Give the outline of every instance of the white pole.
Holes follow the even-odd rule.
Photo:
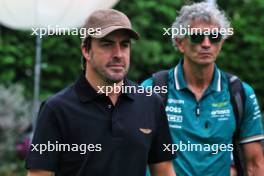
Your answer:
[[[2,46],[2,26],[0,22],[0,46]]]
[[[207,0],[205,1],[211,4],[214,5],[216,4],[216,0]]]
[[[35,120],[37,116],[39,108],[39,96],[40,84],[41,66],[41,56],[42,40],[39,34],[38,36],[37,34],[36,39],[36,51],[35,60],[34,77],[34,87],[33,104],[32,114],[33,118],[33,129],[35,126]]]

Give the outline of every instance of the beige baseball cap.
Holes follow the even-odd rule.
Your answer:
[[[125,14],[119,11],[112,9],[106,9],[102,10],[98,10],[93,12],[88,18],[85,23],[84,27],[87,29],[94,29],[99,31],[92,33],[93,34],[89,33],[85,37],[90,36],[94,38],[102,38],[114,31],[117,30],[123,29],[127,31],[131,37],[132,38],[137,39],[135,40],[139,39],[139,34],[135,31],[132,28],[131,22]]]

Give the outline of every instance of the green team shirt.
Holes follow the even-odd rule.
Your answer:
[[[168,74],[169,78],[168,85],[168,98],[166,108],[167,116],[174,144],[168,147],[173,151],[177,149],[177,157],[173,162],[177,176],[194,176],[198,175],[215,176],[227,176],[230,174],[231,154],[233,149],[232,138],[234,132],[236,128],[236,124],[233,109],[230,100],[230,96],[228,88],[228,81],[226,75],[215,66],[213,76],[213,80],[199,101],[196,100],[194,95],[188,87],[183,75],[182,59],[177,66],[169,70]],[[264,139],[262,123],[262,117],[258,103],[253,89],[247,84],[243,82],[243,86],[246,94],[244,118],[241,123],[240,143],[247,143]],[[142,83],[142,86],[147,87],[152,86],[153,82],[151,77]]]

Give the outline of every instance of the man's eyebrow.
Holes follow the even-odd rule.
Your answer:
[[[106,42],[111,43],[115,43],[115,41],[110,39],[104,38],[105,39],[101,39],[100,42]],[[131,40],[129,39],[125,39],[119,42],[123,43],[130,43]]]
[[[132,41],[129,39],[125,39],[120,42],[124,43],[130,43]]]
[[[114,43],[114,41],[110,39],[104,38],[99,41],[101,42],[105,42]]]

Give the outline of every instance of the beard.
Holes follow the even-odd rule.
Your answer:
[[[119,58],[114,58],[111,60],[105,65],[101,65],[96,62],[96,58],[95,58],[93,53],[91,51],[91,56],[90,63],[92,68],[97,75],[104,81],[109,84],[120,83],[118,82],[122,81],[127,74],[128,73],[129,65],[128,65],[121,61],[123,60]],[[112,70],[109,68],[111,64],[112,65],[114,64],[121,64],[124,66],[121,72],[120,70],[118,71]]]

